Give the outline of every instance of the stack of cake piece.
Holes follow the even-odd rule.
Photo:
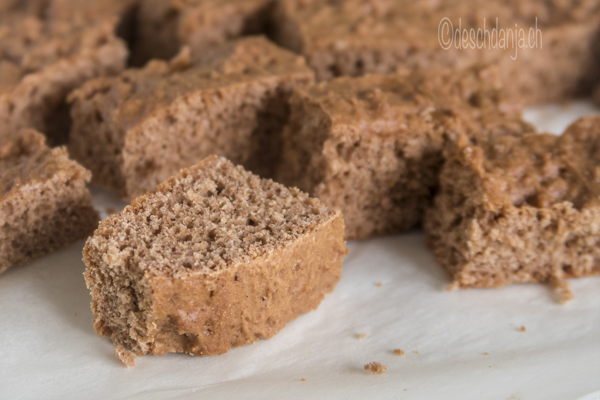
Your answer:
[[[136,355],[176,352],[210,356],[276,334],[287,322],[315,308],[340,279],[346,239],[365,239],[424,227],[429,245],[458,288],[495,287],[518,282],[551,282],[564,289],[564,279],[600,274],[600,155],[600,118],[581,119],[560,136],[539,134],[521,118],[522,104],[548,102],[591,93],[600,81],[600,51],[595,43],[600,31],[600,7],[596,0],[582,0],[570,5],[546,0],[512,1],[491,5],[485,1],[409,2],[393,0],[130,0],[126,1],[12,0],[0,4],[0,14],[12,16],[0,23],[0,181],[2,270],[88,236],[98,222],[85,183],[90,180],[132,203],[120,213],[103,221],[84,246],[85,280],[92,293],[95,330],[117,344],[117,355],[129,365]],[[515,23],[542,29],[539,47],[522,50],[514,61],[513,49],[441,49],[437,26],[444,17],[466,30],[499,17],[500,28]],[[63,148],[49,149],[40,133],[25,128],[37,128],[52,145],[67,143],[72,162]]]

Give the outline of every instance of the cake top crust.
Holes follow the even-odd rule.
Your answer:
[[[91,98],[100,92],[113,109],[120,108],[116,115],[117,123],[126,129],[135,125],[154,111],[170,104],[177,98],[203,90],[218,90],[259,79],[278,79],[282,76],[291,76],[298,74],[313,76],[313,72],[306,66],[304,59],[271,43],[263,37],[248,37],[227,44],[215,50],[204,53],[200,59],[194,60],[188,48],[184,48],[180,54],[169,62],[154,60],[141,69],[131,69],[126,71],[119,77],[96,79],[71,94],[71,101],[77,98]]]
[[[562,202],[569,202],[578,209],[600,206],[600,117],[583,118],[570,126],[562,136],[547,134],[527,134],[521,138],[509,137],[498,137],[477,146],[467,145],[458,148],[459,159],[472,173],[481,186],[481,199],[487,208],[496,209],[507,206],[519,207],[525,205],[541,208],[547,208]]]
[[[50,149],[45,143],[45,136],[31,129],[24,129],[17,132],[5,132],[0,134],[0,201],[6,199],[13,191],[25,185],[32,185],[49,180],[58,175],[63,175],[69,179],[83,179],[87,181],[91,178],[90,172],[68,158],[68,152],[63,148]]]
[[[86,246],[93,246],[102,255],[104,262],[115,267],[133,269],[140,273],[158,276],[182,277],[198,274],[215,274],[234,264],[247,263],[258,257],[277,250],[317,228],[322,223],[332,218],[340,216],[338,212],[331,212],[319,201],[296,189],[289,189],[270,180],[262,179],[220,157],[211,156],[195,166],[184,170],[158,186],[157,190],[136,199],[120,213],[103,221]]]
[[[113,37],[120,14],[133,5],[133,0],[84,1],[76,0],[52,0],[50,1],[26,1],[5,5],[6,10],[1,11],[4,17],[0,22],[0,91],[18,83],[25,75],[36,72],[49,65],[79,54],[84,54],[99,48]]]
[[[482,27],[484,17],[490,30],[495,26],[496,17],[499,22],[499,27],[514,27],[515,23],[523,27],[536,26],[537,17],[537,28],[545,28],[589,21],[597,21],[600,17],[600,4],[595,0],[562,1],[550,0],[512,0],[500,2],[493,2],[482,0],[461,0],[439,1],[435,0],[415,1],[389,0],[283,0],[281,6],[300,28],[306,48],[334,42],[336,46],[345,46],[349,40],[355,43],[369,43],[374,46],[382,45],[399,47],[417,44],[422,47],[439,48],[438,27],[443,18],[449,18],[457,28],[461,19],[461,28]]]
[[[504,93],[496,69],[492,67],[478,66],[457,72],[447,69],[426,72],[420,71],[403,71],[388,75],[367,75],[359,78],[343,77],[308,87],[296,88],[296,94],[302,101],[315,105],[327,115],[333,126],[359,127],[367,124],[382,134],[403,132],[410,133],[409,127],[418,119],[426,123],[449,124],[456,133],[467,133],[471,136],[481,136],[491,134],[514,134],[519,135],[525,132],[534,131],[532,127],[521,121],[521,108],[519,102]]]

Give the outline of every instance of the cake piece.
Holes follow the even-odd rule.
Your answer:
[[[11,266],[35,259],[86,237],[92,233],[97,226],[99,218],[91,203],[91,196],[85,185],[90,179],[90,173],[78,164],[70,160],[64,148],[49,149],[45,144],[44,136],[32,130],[23,130],[17,133],[4,131],[0,136],[0,274]]]
[[[479,0],[421,1],[376,0],[280,0],[275,11],[275,38],[277,42],[306,56],[310,66],[314,68],[320,81],[339,76],[355,76],[367,73],[389,73],[401,68],[463,68],[480,62],[498,65],[504,81],[512,83],[508,89],[521,96],[527,104],[552,102],[582,94],[589,94],[593,83],[600,79],[598,38],[600,34],[600,3],[596,0],[581,0],[576,2],[548,0],[513,0],[498,2]],[[455,33],[460,28],[461,36]]]
[[[68,93],[89,79],[118,73],[124,69],[128,53],[124,42],[116,37],[115,32],[118,21],[113,17],[101,18],[95,22],[81,20],[77,23],[70,19],[54,18],[53,14],[46,15],[49,9],[42,8],[41,15],[37,15],[31,10],[19,8],[6,13],[0,23],[0,129],[13,131],[22,128],[34,128],[47,135],[49,145],[66,144],[70,122],[66,98]]]
[[[273,336],[291,320],[317,307],[326,294],[332,291],[341,276],[342,261],[347,251],[343,238],[344,224],[341,213],[328,211],[322,203],[295,189],[290,189],[252,174],[222,158],[213,156],[181,172],[158,186],[157,190],[136,199],[119,214],[104,220],[84,248],[85,278],[93,298],[94,326],[98,334],[111,337],[116,346],[123,346],[139,355],[178,352],[201,356],[222,354],[234,346],[240,346]]]
[[[211,154],[224,156],[262,176],[269,177],[280,153],[281,131],[288,118],[288,97],[295,85],[313,82],[313,74],[302,58],[279,48],[260,36],[233,42],[212,52],[205,53],[201,61],[193,62],[186,51],[170,62],[153,61],[144,68],[128,70],[118,77],[100,79],[89,82],[71,95],[73,126],[69,150],[74,157],[93,172],[93,182],[110,188],[121,198],[131,199],[155,188],[157,184],[184,168],[195,164]]]
[[[284,132],[284,147],[277,180],[289,186],[295,186],[322,200],[328,207],[341,210],[345,217],[347,239],[360,239],[405,231],[419,225],[424,211],[437,187],[440,167],[443,161],[442,152],[445,142],[463,133],[474,139],[501,134],[519,135],[533,128],[521,122],[519,105],[504,95],[494,69],[479,67],[458,72],[446,70],[434,72],[405,72],[389,75],[369,75],[358,78],[342,77],[310,87],[300,87],[292,94],[290,121]]]
[[[169,59],[173,57],[185,46],[189,46],[194,53],[201,53],[211,48],[245,35],[256,34],[263,34],[267,32],[274,0],[145,0],[140,3],[136,43],[134,47],[134,65],[142,65],[151,58]]]
[[[449,154],[441,176],[441,190],[427,214],[425,226],[428,241],[439,263],[445,268],[457,288],[498,287],[514,283],[548,281],[560,284],[565,279],[600,274],[600,155],[600,117],[582,119],[574,124],[560,137],[547,134],[529,134],[521,138],[501,137],[474,145],[461,140]]]
[[[127,43],[129,50],[136,42],[139,6],[142,0],[43,0],[45,5],[44,12],[45,17],[57,21],[67,21],[78,26],[83,26],[87,24],[96,24],[102,21],[111,20],[115,23],[115,31],[116,35]]]

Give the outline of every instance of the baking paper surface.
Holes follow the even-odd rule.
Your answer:
[[[350,253],[344,263],[343,277],[333,294],[328,295],[317,311],[300,316],[272,339],[232,350],[223,356],[201,358],[175,354],[136,358],[136,367],[127,369],[116,359],[110,339],[97,337],[91,324],[90,297],[82,275],[85,267],[81,259],[83,241],[37,261],[10,269],[0,277],[0,399],[288,399],[425,399],[574,400],[600,389],[600,277],[575,280],[570,284],[575,298],[570,304],[560,306],[548,286],[531,284],[488,290],[483,289],[446,292],[449,281],[425,246],[423,233],[416,232],[348,244]],[[529,109],[525,116],[543,130],[559,133],[578,116],[599,113],[589,102]],[[105,215],[109,208],[120,210],[124,205],[103,190],[93,189],[95,205]],[[386,375],[369,375],[362,367],[373,360],[387,365]],[[404,349],[405,356],[394,355],[393,349]]]

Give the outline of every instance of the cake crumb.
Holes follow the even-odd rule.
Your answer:
[[[570,285],[568,281],[560,277],[551,277],[550,284],[552,288],[558,296],[558,300],[560,304],[565,304],[573,300],[574,296],[570,289]]]
[[[527,329],[523,326],[521,326],[520,331],[521,332],[525,332],[526,330]]]
[[[135,366],[135,355],[136,354],[131,351],[127,350],[121,345],[114,349],[115,356],[127,367],[131,367]]]
[[[380,282],[375,285],[378,287],[382,287],[382,283]]]
[[[394,352],[394,354],[401,356],[405,355],[405,354],[404,350],[399,349],[395,349]]]
[[[371,362],[371,363],[364,365],[364,369],[372,374],[382,374],[386,373],[387,367],[387,366],[378,362]]]
[[[363,332],[358,336],[359,341],[360,340],[365,339],[367,336],[367,334]]]
[[[484,355],[486,355],[486,356],[490,354],[489,352],[485,352]]]
[[[415,351],[415,354],[419,354],[419,352],[417,351]]]
[[[306,382],[306,379],[305,378],[301,378],[302,383],[303,382]]]

